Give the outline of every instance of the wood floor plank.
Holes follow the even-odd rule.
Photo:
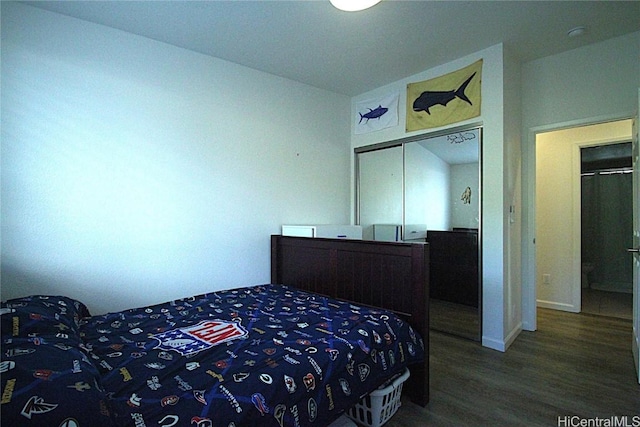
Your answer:
[[[606,418],[628,416],[628,423],[640,423],[640,386],[637,381],[631,350],[632,325],[630,320],[563,312],[546,309],[538,309],[538,332],[523,331],[505,354],[485,348],[475,342],[432,331],[430,338],[431,400],[426,408],[422,408],[403,398],[403,404],[397,413],[385,426],[391,427],[424,426],[499,426],[503,425],[558,426],[558,417],[575,416],[582,418]]]

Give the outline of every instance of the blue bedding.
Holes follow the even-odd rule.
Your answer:
[[[370,392],[402,373],[408,365],[422,361],[424,354],[423,341],[409,325],[390,312],[355,305],[279,285],[263,285],[215,292],[156,305],[91,317],[83,303],[65,297],[35,296],[7,301],[2,304],[2,425],[81,426],[268,426],[326,426]]]

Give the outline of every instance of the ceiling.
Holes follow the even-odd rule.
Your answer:
[[[333,92],[354,96],[448,62],[502,42],[507,50],[525,62],[640,30],[640,1],[404,1],[384,0],[373,8],[360,12],[341,12],[331,6],[328,0],[284,1],[175,1],[46,1],[24,2],[33,6],[111,27],[236,63]],[[567,31],[578,26],[586,26],[586,32],[580,37],[567,37]]]

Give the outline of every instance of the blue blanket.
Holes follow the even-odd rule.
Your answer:
[[[2,424],[56,426],[238,426],[326,426],[370,392],[401,374],[408,365],[422,361],[424,354],[423,341],[409,325],[390,312],[355,305],[279,285],[264,285],[210,293],[156,305],[91,317],[83,304],[65,297],[39,296],[11,300],[2,305]]]

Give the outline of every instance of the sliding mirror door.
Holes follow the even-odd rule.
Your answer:
[[[475,128],[464,131],[370,148],[365,147],[356,149],[357,189],[357,222],[363,227],[363,239],[386,241],[428,242],[430,246],[430,291],[431,303],[430,316],[431,328],[475,340],[481,340],[481,327],[480,216],[481,199],[480,162],[481,128]]]
[[[430,320],[432,329],[446,332],[474,340],[480,340],[481,326],[480,306],[479,235],[480,213],[480,169],[479,154],[480,128],[405,143],[405,238],[412,241],[414,237],[428,241],[430,248]]]
[[[359,206],[359,223],[362,227],[364,240],[397,241],[401,240],[401,229],[403,214],[403,149],[401,145],[396,146],[365,152],[358,154],[358,178],[360,183],[358,196]]]

